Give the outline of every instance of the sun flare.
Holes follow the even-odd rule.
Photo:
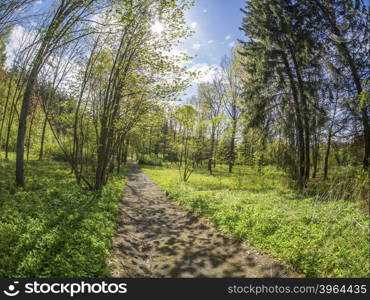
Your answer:
[[[156,21],[151,27],[151,31],[156,34],[158,34],[158,35],[162,33],[164,29],[164,25],[159,21]]]

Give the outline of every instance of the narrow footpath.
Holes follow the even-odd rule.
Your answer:
[[[113,248],[109,264],[113,277],[256,277],[296,277],[297,274],[286,268],[267,255],[261,255],[254,249],[241,242],[227,236],[216,229],[204,218],[195,216],[167,197],[163,191],[142,172],[136,164],[131,163],[128,179],[123,198],[120,203],[118,230],[113,241]]]

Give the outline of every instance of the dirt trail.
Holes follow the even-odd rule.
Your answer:
[[[205,219],[194,215],[172,201],[140,170],[136,164],[131,164],[132,169],[129,174],[128,181],[122,201],[120,202],[118,231],[114,239],[112,253],[109,264],[113,277],[293,277],[297,275],[281,265],[269,256],[260,254],[255,250],[248,246],[219,232]]]

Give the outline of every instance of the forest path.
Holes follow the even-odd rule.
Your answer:
[[[113,248],[109,264],[113,277],[293,277],[297,275],[283,266],[267,255],[261,255],[254,249],[217,231],[205,218],[195,216],[168,198],[163,191],[142,172],[136,164],[130,163],[131,170],[128,175],[128,179],[123,198],[119,205],[119,219],[118,230],[113,241]]]

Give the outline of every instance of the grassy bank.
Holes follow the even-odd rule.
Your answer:
[[[117,210],[119,197],[124,187],[124,179],[122,175],[112,177],[109,183],[100,194],[90,191],[82,190],[76,183],[67,164],[50,161],[31,161],[26,167],[27,183],[26,189],[18,189],[14,187],[14,159],[8,162],[0,161],[0,277],[88,277],[109,276],[106,266],[106,262],[111,246],[111,240],[115,231]]]
[[[319,197],[304,197],[283,184],[285,176],[282,172],[265,168],[260,172],[248,167],[236,168],[234,174],[229,175],[225,168],[218,168],[213,176],[208,175],[206,171],[197,171],[190,178],[189,182],[185,184],[180,182],[178,170],[164,167],[144,166],[143,170],[172,198],[178,201],[189,209],[210,219],[219,229],[251,244],[261,251],[271,254],[282,262],[309,277],[369,277],[369,225],[368,214],[359,208],[358,203],[343,200],[327,201]]]

